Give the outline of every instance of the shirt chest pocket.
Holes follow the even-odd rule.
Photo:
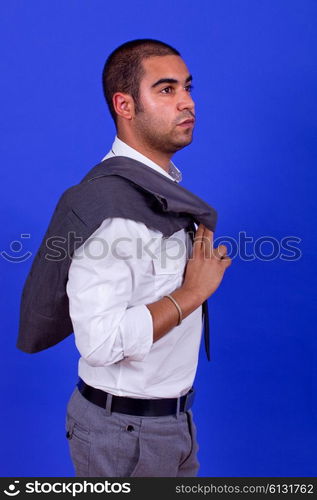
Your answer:
[[[154,275],[159,276],[171,276],[176,275],[182,272],[183,268],[182,263],[178,261],[173,261],[169,259],[165,262],[165,261],[158,258],[152,261],[153,265],[153,271]]]
[[[186,247],[181,239],[177,239],[169,238],[170,239],[163,240],[159,250],[156,251],[155,256],[152,260],[152,270],[154,278],[155,292],[161,295],[165,294],[181,286],[183,279],[186,263]]]

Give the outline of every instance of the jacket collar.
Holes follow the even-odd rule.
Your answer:
[[[130,158],[122,156],[116,156],[103,161],[88,172],[81,182],[94,182],[99,179],[114,175],[122,177],[142,188],[145,191],[152,194],[159,202],[164,212],[186,213],[191,215],[196,223],[202,223],[206,225],[208,229],[214,231],[216,226],[217,218],[217,214],[216,210],[200,198],[177,183],[153,169],[149,169],[145,164]]]

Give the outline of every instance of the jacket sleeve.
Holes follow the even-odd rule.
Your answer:
[[[99,227],[80,247],[75,250],[69,270],[66,289],[69,300],[69,310],[74,330],[75,340],[76,345],[82,357],[92,366],[103,366],[112,364],[126,358],[136,361],[142,360],[150,350],[153,342],[153,326],[151,314],[143,301],[138,299],[137,291],[139,280],[149,264],[146,259],[138,258],[136,240],[142,238],[142,226],[146,229],[143,223],[118,217],[105,219]]]

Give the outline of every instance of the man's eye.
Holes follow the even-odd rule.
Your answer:
[[[188,85],[184,88],[190,93],[191,93],[193,89],[194,88],[192,84]]]
[[[164,93],[169,93],[174,89],[170,86],[164,88],[160,91]]]

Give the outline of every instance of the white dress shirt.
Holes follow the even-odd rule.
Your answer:
[[[161,232],[148,227],[143,223],[128,219],[115,217],[105,219],[99,227],[74,253],[68,274],[67,291],[76,344],[80,354],[78,369],[79,375],[87,384],[115,395],[139,398],[170,398],[182,396],[191,388],[196,373],[202,329],[202,311],[200,306],[175,327],[153,344],[153,323],[151,314],[146,305],[158,300],[181,286],[187,261],[191,253],[192,245],[183,228],[168,238],[164,238]],[[161,167],[116,137],[111,150],[102,160],[114,156],[126,156],[137,160],[176,181],[180,181],[181,173],[171,161],[169,174]]]

